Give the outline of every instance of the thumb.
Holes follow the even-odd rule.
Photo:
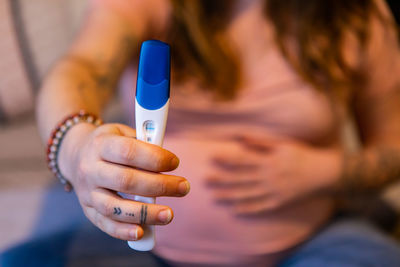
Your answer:
[[[97,134],[114,134],[127,137],[136,138],[136,130],[126,125],[117,123],[107,123],[109,124],[104,124],[98,127],[97,132]]]
[[[128,137],[136,138],[136,130],[126,125],[122,124],[116,124],[117,127],[121,134],[122,135]]]

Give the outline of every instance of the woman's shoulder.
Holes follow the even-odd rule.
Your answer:
[[[167,26],[171,12],[171,5],[169,0],[100,0],[91,0],[90,3],[92,8],[99,8],[106,9],[115,13],[119,15],[134,27],[139,25],[144,26],[151,27],[152,30],[161,31]]]
[[[363,60],[369,83],[368,93],[373,95],[387,93],[396,89],[400,81],[399,75],[389,75],[399,73],[400,69],[400,53],[398,29],[394,18],[387,4],[384,0],[375,0],[377,11],[371,18],[370,24],[369,39],[366,49],[365,56]]]

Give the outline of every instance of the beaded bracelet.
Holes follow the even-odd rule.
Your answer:
[[[69,116],[62,120],[52,132],[47,144],[47,159],[48,167],[64,186],[65,191],[69,192],[72,190],[72,186],[70,182],[61,174],[58,163],[58,157],[59,149],[61,145],[63,139],[68,131],[75,125],[79,123],[84,122],[90,123],[99,126],[103,122],[94,115],[87,113],[83,110],[79,112]]]

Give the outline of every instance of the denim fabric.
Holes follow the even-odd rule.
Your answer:
[[[343,218],[337,220],[322,230],[310,240],[302,245],[287,259],[279,267],[400,267],[400,248],[397,242],[381,232],[368,222],[360,219]]]
[[[71,229],[32,240],[9,250],[0,255],[0,266],[7,267],[34,266],[103,266],[164,267],[169,265],[149,252],[136,252],[128,248],[125,242],[109,237],[87,222],[79,225],[71,226]],[[392,267],[400,267],[400,249],[398,243],[382,233],[369,223],[360,219],[342,218],[336,220],[322,230],[311,239],[303,244],[288,258],[281,263],[279,267]]]
[[[32,240],[17,246],[6,251],[0,255],[0,266],[5,267],[59,267],[57,266],[84,267],[90,266],[97,267],[121,267],[125,266],[136,267],[168,267],[168,265],[150,252],[137,252],[129,248],[126,242],[112,238],[100,231],[89,223],[87,223],[59,233],[55,233]]]

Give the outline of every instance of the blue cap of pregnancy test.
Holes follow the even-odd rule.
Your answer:
[[[137,102],[145,109],[154,110],[161,108],[168,101],[170,94],[170,46],[163,42],[156,40],[149,40],[142,43],[139,60],[138,74],[137,78],[136,95]]]

